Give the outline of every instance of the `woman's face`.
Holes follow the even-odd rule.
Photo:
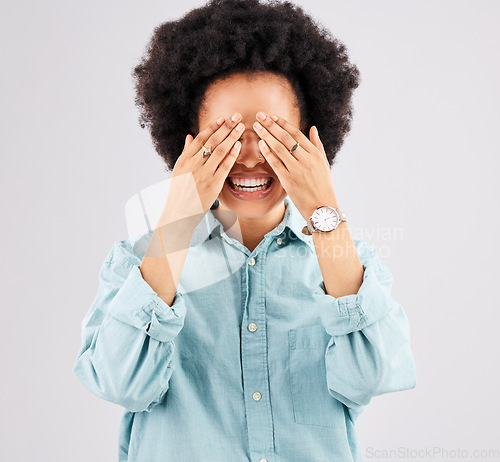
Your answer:
[[[239,217],[255,218],[266,215],[276,207],[282,204],[287,194],[281,185],[277,176],[260,151],[258,144],[260,139],[253,127],[257,112],[262,111],[268,116],[275,113],[283,117],[295,126],[300,127],[300,113],[295,95],[289,82],[285,77],[267,72],[261,72],[253,75],[241,73],[234,74],[227,78],[213,82],[208,88],[199,115],[199,123],[200,131],[221,116],[229,119],[236,111],[242,115],[241,121],[246,127],[240,138],[241,144],[240,153],[231,169],[218,198],[225,208],[229,209]],[[234,188],[229,179],[242,183],[238,176],[245,177],[272,178],[269,188],[253,192],[249,188],[239,187]]]

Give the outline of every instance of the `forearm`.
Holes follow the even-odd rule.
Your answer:
[[[151,241],[139,267],[143,278],[168,306],[172,306],[178,284],[189,246],[190,237],[185,233],[178,234],[167,232],[161,228],[155,228]],[[168,253],[165,248],[165,242],[168,238],[168,242],[176,242],[179,250],[175,252]]]
[[[327,233],[317,232],[313,232],[313,240],[319,264],[322,274],[327,294],[337,298],[343,296],[357,293],[363,281],[364,270],[352,237],[346,222],[341,222],[337,229]],[[330,205],[333,207],[338,207],[336,201]]]
[[[201,202],[196,183],[191,173],[176,175],[171,175],[170,184],[165,206],[159,219],[148,247],[139,267],[143,278],[167,305],[171,306],[173,302],[194,230],[204,217],[206,213]]]
[[[204,216],[203,212],[191,215],[174,211],[175,215],[166,211],[173,209],[166,207],[157,225],[139,268],[143,278],[167,305],[172,305],[188,251],[191,238],[194,230]]]

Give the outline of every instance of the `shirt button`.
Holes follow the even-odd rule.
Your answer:
[[[257,329],[257,325],[254,323],[250,323],[248,326],[248,330],[251,332],[255,332]]]
[[[281,245],[282,243],[282,239],[281,238],[277,238],[276,242],[277,242],[278,245]]]
[[[261,459],[260,462],[267,462],[267,460],[265,459]]]
[[[249,259],[248,263],[250,266],[254,266],[256,262],[255,257],[254,259],[253,257]]]
[[[258,392],[254,392],[252,396],[252,397],[255,401],[259,401],[261,398],[261,394]]]

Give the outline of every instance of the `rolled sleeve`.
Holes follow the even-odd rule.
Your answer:
[[[391,296],[393,277],[374,248],[362,241],[354,240],[364,269],[363,281],[357,293],[336,298],[326,293],[323,280],[313,294],[320,306],[320,316],[326,331],[332,336],[325,351],[325,360],[329,393],[348,406],[354,417],[375,395],[414,388],[416,384],[416,370],[410,343],[410,331],[407,317],[403,309]]]
[[[183,327],[186,311],[186,307],[181,292],[176,293],[172,306],[167,305],[143,278],[140,270],[139,265],[133,265],[121,288],[109,305],[109,314],[118,320],[133,326],[145,332],[151,337],[161,342],[169,341],[176,337]]]
[[[175,295],[172,307],[166,304],[143,278],[140,271],[141,255],[135,252],[129,240],[116,242],[107,257],[101,268],[97,294],[82,323],[82,343],[73,367],[73,372],[84,386],[99,397],[122,406],[132,412],[150,411],[166,397],[170,379],[175,367],[173,356],[175,348],[174,340],[183,327],[186,311],[185,300],[180,292]]]
[[[339,297],[334,297],[326,292],[324,281],[320,282],[319,286],[313,294],[315,301],[320,307],[321,320],[327,332],[333,336],[343,335],[360,330],[369,325],[379,320],[389,313],[393,301],[390,294],[393,280],[393,276],[378,255],[375,249],[363,241],[355,240],[356,245],[364,270],[362,283],[357,293]]]

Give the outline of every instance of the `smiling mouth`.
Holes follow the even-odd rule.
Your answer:
[[[247,184],[241,184],[243,183],[236,184],[230,179],[232,178],[227,178],[228,183],[234,190],[239,191],[255,192],[256,191],[265,190],[269,188],[274,180],[271,176],[268,181],[264,183],[261,181],[252,181],[258,184],[248,184],[252,182],[246,182]]]

